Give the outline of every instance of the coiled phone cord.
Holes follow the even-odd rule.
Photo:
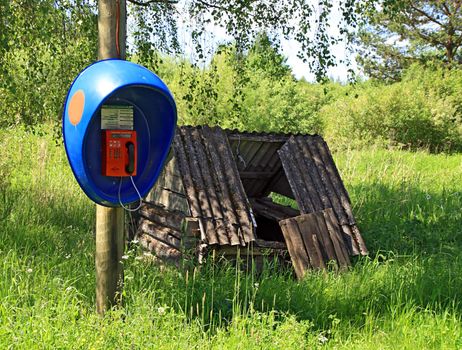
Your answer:
[[[142,205],[142,198],[138,189],[135,184],[132,176],[129,176],[132,184],[139,198],[139,204],[136,208],[132,209],[125,206],[124,205],[121,200],[121,194],[120,196],[122,181],[123,181],[123,177],[120,177],[119,187],[118,188],[118,197],[119,203],[123,209],[124,208],[126,211],[133,212],[134,212],[140,209]]]

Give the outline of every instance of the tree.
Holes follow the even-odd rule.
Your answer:
[[[84,0],[42,0],[38,1],[22,0],[0,0],[0,126],[21,123],[27,125],[34,125],[52,119],[57,121],[60,117],[60,110],[69,85],[81,69],[96,59],[96,12],[94,6]]]
[[[367,76],[387,81],[395,81],[400,79],[402,71],[415,62],[425,63],[432,61],[441,62],[447,66],[461,65],[462,61],[461,45],[462,41],[462,2],[458,0],[410,0],[394,1],[384,0],[378,5],[376,1],[369,1],[363,9],[366,16],[362,28],[359,32],[358,41],[361,46],[357,60]]]
[[[251,131],[282,132],[295,133],[302,132],[313,133],[321,131],[321,122],[317,116],[317,112],[325,99],[322,86],[312,85],[294,79],[284,57],[280,52],[278,44],[263,32],[257,38],[248,51],[239,57],[240,65],[236,64],[237,49],[234,44],[221,45],[205,67],[196,67],[186,60],[174,62],[170,57],[163,57],[156,71],[163,77],[176,98],[180,123],[191,125],[203,124],[218,125],[225,128]]]
[[[340,0],[335,3],[341,15],[337,23],[331,22],[339,16],[332,16],[334,2],[330,0],[273,0],[130,0],[129,23],[134,40],[129,43],[129,54],[137,56],[138,62],[147,66],[154,67],[160,62],[162,55],[181,54],[186,44],[190,44],[186,51],[196,66],[208,64],[215,48],[209,46],[209,25],[214,24],[223,28],[230,36],[236,49],[236,68],[244,70],[242,60],[260,32],[268,32],[275,36],[294,39],[300,43],[299,57],[309,64],[318,79],[323,79],[328,68],[337,63],[331,47],[341,40],[350,38],[347,34],[359,15],[354,0]],[[83,67],[96,59],[96,2],[89,0],[0,0],[0,125],[22,124],[33,125],[45,121],[59,119],[64,94],[72,80]],[[328,27],[336,25],[341,29],[338,35],[331,31]]]
[[[319,80],[324,77],[328,68],[336,64],[335,56],[330,48],[341,40],[347,40],[350,26],[356,22],[358,13],[354,0],[340,0],[335,2],[342,15],[336,24],[340,29],[339,34],[332,34],[329,28],[333,19],[332,15],[333,2],[329,0],[310,1],[306,0],[279,0],[275,1],[255,0],[193,0],[189,1],[163,0],[128,0],[132,5],[129,10],[136,23],[134,33],[134,49],[140,56],[155,61],[159,59],[156,51],[169,54],[179,52],[181,45],[178,37],[179,23],[183,23],[190,37],[194,50],[191,56],[195,62],[206,60],[208,55],[213,53],[214,47],[206,47],[210,25],[214,24],[222,28],[232,37],[238,53],[245,53],[261,32],[271,32],[287,39],[293,39],[300,43],[301,48],[297,55],[307,63]]]
[[[260,70],[269,76],[274,79],[282,79],[288,76],[291,76],[291,69],[287,64],[287,59],[280,51],[280,44],[278,40],[273,39],[266,33],[261,33],[256,37],[255,41],[252,45],[246,58],[247,63],[246,63],[249,70]]]

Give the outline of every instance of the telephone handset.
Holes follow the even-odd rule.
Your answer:
[[[128,142],[126,145],[126,146],[128,153],[128,163],[125,168],[127,173],[133,175],[133,174],[135,170],[135,146],[132,142]]]
[[[136,131],[132,130],[102,130],[102,176],[127,177],[136,175],[137,159],[137,140]]]

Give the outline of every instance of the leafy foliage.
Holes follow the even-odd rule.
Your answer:
[[[321,86],[297,81],[293,78],[284,58],[279,52],[277,46],[263,33],[249,50],[236,61],[237,52],[235,46],[221,46],[207,68],[200,69],[185,61],[177,62],[164,58],[164,63],[158,67],[158,71],[173,91],[177,101],[181,123],[195,125],[200,124],[219,125],[225,128],[237,128],[243,130],[268,131],[298,133],[302,132],[309,133],[321,132],[322,124],[316,113],[327,99]]]
[[[314,73],[318,81],[324,80],[329,67],[335,66],[337,60],[333,51],[335,45],[342,41],[349,45],[351,38],[350,33],[352,28],[356,26],[360,12],[354,1],[346,0],[333,1],[329,0],[310,1],[306,0],[281,0],[269,2],[265,0],[194,0],[190,1],[162,0],[150,0],[146,1],[128,0],[131,4],[130,11],[136,17],[134,52],[152,53],[154,48],[164,54],[181,51],[179,42],[189,47],[188,53],[194,63],[205,62],[216,48],[209,43],[211,35],[210,30],[211,26],[219,27],[232,39],[238,56],[248,50],[262,32],[270,32],[276,36],[298,42],[300,49],[297,53],[298,57],[307,63],[312,73]],[[181,41],[178,35],[180,26],[183,30]],[[338,27],[338,30],[330,30],[331,26]]]
[[[462,82],[460,70],[441,67],[424,67],[416,65],[407,70],[402,81],[391,85],[380,84],[370,81],[344,86],[337,83],[315,84],[295,80],[291,75],[282,56],[278,53],[277,44],[265,46],[258,42],[240,59],[242,66],[239,70],[235,68],[235,48],[230,46],[221,48],[207,68],[199,69],[185,62],[180,63],[181,70],[172,68],[176,63],[170,61],[166,79],[178,101],[181,124],[208,124],[245,130],[297,133],[319,133],[325,136],[333,148],[362,147],[369,144],[409,149],[428,149],[434,152],[462,150],[462,102],[461,98]],[[263,41],[269,39],[263,35]],[[159,72],[163,75],[163,67]]]
[[[129,22],[134,41],[130,51],[140,63],[158,69],[164,55],[176,55],[185,48],[180,45],[179,28],[180,24],[192,40],[194,54],[192,56],[194,65],[205,62],[207,46],[204,42],[209,24],[221,26],[233,38],[234,46],[232,77],[232,97],[227,100],[232,106],[232,125],[236,125],[243,114],[241,103],[244,99],[244,91],[248,78],[244,70],[246,64],[240,63],[240,59],[249,49],[262,31],[271,31],[286,38],[293,38],[301,44],[300,57],[309,63],[320,79],[325,75],[326,69],[336,62],[329,48],[345,35],[347,26],[357,20],[350,0],[342,0],[337,4],[345,16],[337,23],[345,30],[339,35],[330,34],[328,27],[332,6],[331,1],[323,0],[315,3],[303,0],[293,1],[283,0],[269,3],[265,1],[196,0],[187,2],[153,1],[133,1],[129,8]],[[57,120],[67,87],[82,68],[96,59],[96,2],[87,0],[42,0],[34,2],[26,0],[0,0],[0,113],[0,127],[19,123],[32,126],[45,120]],[[214,87],[209,84],[196,84],[197,70],[193,68],[195,76],[186,78],[182,85],[192,84],[202,88],[201,96],[213,96]],[[199,111],[210,111],[212,100],[203,107],[195,106]],[[288,70],[286,66],[279,72],[269,72],[269,74],[286,74]],[[190,103],[199,100],[185,94]],[[217,79],[210,75],[207,79],[212,83]],[[252,64],[266,64],[261,60]],[[268,57],[271,61],[277,57]]]
[[[178,32],[175,7],[167,2],[154,2],[144,6],[130,6],[129,16],[135,23],[133,30],[129,30],[133,36],[134,40],[134,48],[131,50],[135,52],[140,64],[153,68],[157,68],[162,61],[159,53],[170,55],[174,55],[181,52],[180,44],[178,38]]]
[[[349,86],[327,81],[322,85],[295,80],[281,52],[277,36],[266,32],[249,33],[244,45],[238,41],[221,45],[213,54],[207,63],[178,58],[181,46],[178,40],[177,9],[171,2],[150,3],[148,8],[135,6],[130,13],[136,24],[130,59],[146,66],[157,73],[169,86],[176,98],[180,122],[184,124],[206,124],[246,130],[298,133],[319,133],[327,137],[332,148],[359,147],[370,144],[411,149],[425,148],[434,151],[462,150],[462,99],[462,82],[457,66],[450,68],[438,65],[413,66],[406,69],[401,82],[387,86],[376,81],[360,82]],[[96,57],[96,9],[88,1],[40,0],[36,6],[27,1],[0,1],[1,18],[0,23],[0,66],[2,78],[0,82],[0,127],[18,124],[33,126],[46,122],[59,120],[65,93],[74,76]],[[241,20],[255,10],[253,2],[249,8],[241,9]],[[215,3],[210,3],[203,11],[210,11]],[[393,9],[395,14],[404,10],[399,6]],[[218,20],[230,21],[218,15]],[[208,23],[204,16],[202,24]]]
[[[460,1],[444,0],[405,0],[403,1],[382,1],[379,7],[376,1],[367,1],[364,6],[365,22],[356,40],[360,45],[360,51],[357,60],[367,76],[389,82],[399,80],[404,69],[415,63],[425,63],[431,61],[441,62],[450,65],[460,65],[462,61],[461,47],[462,43],[462,7]]]
[[[96,17],[93,7],[86,1],[51,0],[31,1],[16,0],[12,1],[0,0],[0,109],[0,126],[6,126],[20,123],[31,126],[49,119],[57,120],[68,87],[81,68],[96,59]]]
[[[413,66],[405,75],[402,82],[389,85],[375,85],[367,83],[358,86],[354,94],[338,100],[322,109],[320,113],[326,121],[325,136],[337,147],[349,147],[376,143],[380,145],[410,149],[424,148],[433,151],[462,150],[462,119],[460,93],[462,89],[462,76],[460,70],[434,69],[423,69],[418,66]]]

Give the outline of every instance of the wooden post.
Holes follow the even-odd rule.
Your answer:
[[[121,262],[124,249],[124,212],[123,208],[109,208],[98,205],[96,207],[96,252],[95,256],[96,274],[96,305],[98,314],[103,314],[109,308],[120,303],[123,283],[123,268]]]
[[[103,314],[109,308],[120,303],[123,283],[123,267],[121,261],[124,249],[124,212],[123,208],[109,208],[98,205],[96,207],[96,252],[95,256],[96,274],[96,306],[98,314]],[[126,4],[125,0],[99,0],[98,5],[98,59],[119,58],[125,59],[126,41]]]

